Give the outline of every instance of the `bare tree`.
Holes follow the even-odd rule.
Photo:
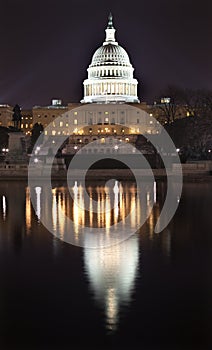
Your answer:
[[[181,92],[181,103],[189,114],[190,116],[197,117],[208,117],[212,112],[212,92],[207,90],[199,89],[200,90],[187,89],[183,89]]]
[[[169,124],[173,122],[177,117],[177,114],[181,100],[181,96],[182,92],[178,87],[172,86],[170,86],[160,94],[156,107],[157,106],[161,112],[161,117]]]

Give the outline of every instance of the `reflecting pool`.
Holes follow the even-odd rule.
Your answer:
[[[158,181],[145,189],[142,203],[139,199],[136,184],[132,182],[114,182],[110,191],[104,183],[88,182],[85,189],[77,180],[70,189],[63,183],[53,183],[50,206],[43,205],[42,197],[46,191],[45,186],[35,186],[33,194],[24,182],[8,182],[0,181],[0,344],[2,350],[13,349],[153,349],[209,349],[211,343],[212,321],[212,282],[211,278],[212,266],[212,222],[211,218],[212,198],[212,183],[185,183],[181,200],[175,216],[165,230],[158,234],[153,232],[161,211],[166,195],[166,183]],[[104,234],[111,236],[111,227],[119,223],[124,236],[128,232],[136,232],[118,244],[113,244],[105,248],[78,247],[81,236],[81,227],[86,227],[90,230],[88,236],[84,235],[84,242],[91,239],[91,228],[104,229]],[[51,233],[42,225],[42,218],[47,215],[55,235]],[[71,229],[75,245],[66,244],[63,240]],[[143,226],[138,229],[140,220],[144,215],[147,219]],[[67,225],[65,216],[69,217],[73,223],[72,228]],[[31,203],[30,196],[34,196],[34,208]],[[96,203],[97,213],[92,207]]]

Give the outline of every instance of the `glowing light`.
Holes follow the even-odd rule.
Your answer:
[[[117,223],[119,214],[119,192],[118,181],[116,181],[113,189],[114,195],[114,223]]]
[[[41,187],[37,187],[35,188],[36,196],[36,214],[39,220],[40,220],[41,214],[41,189],[42,191]]]
[[[156,203],[157,199],[157,185],[155,180],[154,182],[153,188],[154,194],[154,203]]]
[[[6,218],[6,210],[7,212],[6,204],[6,197],[4,196],[2,196],[2,201],[3,215],[3,220],[7,219]]]
[[[26,190],[26,202],[25,209],[26,225],[26,229],[27,233],[29,233],[31,228],[31,209],[30,192],[29,187],[27,187]]]
[[[75,181],[73,188],[73,192],[75,193],[79,192],[78,191],[77,181]]]
[[[52,221],[53,229],[56,230],[57,228],[57,206],[56,195],[56,191],[54,188],[52,191],[53,196],[52,201]]]

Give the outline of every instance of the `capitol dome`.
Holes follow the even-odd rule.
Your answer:
[[[112,44],[106,44],[108,45],[104,45],[97,49],[93,56],[92,61],[90,67],[105,65],[112,65],[131,66],[128,54],[127,53],[121,46]]]
[[[113,27],[112,14],[109,15],[108,25],[106,29],[106,39],[102,46],[95,51],[88,69],[88,78],[84,82],[84,99],[80,102],[85,103],[122,103],[131,102],[138,103],[139,101],[137,95],[137,81],[133,76],[134,69],[131,64],[129,57],[125,49],[118,45],[115,38],[115,28]]]

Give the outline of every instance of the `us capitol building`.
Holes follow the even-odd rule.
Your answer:
[[[153,116],[151,109],[144,103],[140,103],[137,94],[138,81],[133,77],[134,69],[127,53],[116,41],[115,32],[112,15],[110,13],[108,21],[105,40],[102,45],[95,51],[88,69],[88,78],[83,82],[84,88],[84,96],[80,103],[70,103],[64,106],[61,99],[53,99],[51,105],[46,107],[38,106],[34,106],[31,112],[23,114],[21,128],[25,134],[30,134],[33,125],[41,123],[45,129],[48,125],[52,125],[51,131],[45,130],[45,136],[49,137],[50,142],[54,143],[54,138],[61,135],[65,135],[69,136],[65,151],[65,153],[74,153],[85,144],[100,138],[102,143],[107,143],[110,137],[116,138],[120,141],[135,143],[138,135],[152,134],[156,134],[160,132],[160,125]]]

